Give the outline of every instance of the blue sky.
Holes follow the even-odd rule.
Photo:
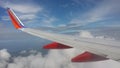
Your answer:
[[[118,0],[23,0],[25,1],[17,0],[3,0],[1,1],[0,2],[0,12],[1,10],[0,19],[0,24],[4,26],[11,27],[12,27],[6,11],[7,6],[8,7],[12,8],[22,21],[26,26],[31,27],[36,27],[45,26],[54,27],[65,26],[70,27],[66,25],[74,24],[73,26],[91,26],[112,26],[119,27],[120,25],[120,9],[119,5],[120,1]]]
[[[9,40],[16,41],[14,40],[21,41],[23,40],[21,39],[26,39],[26,37],[29,41],[29,39],[33,38],[33,36],[27,38],[26,35],[23,33],[14,29],[13,25],[12,25],[6,10],[7,6],[8,7],[14,10],[16,14],[21,20],[25,25],[27,27],[33,27],[37,28],[42,27],[55,27],[58,29],[51,29],[54,30],[59,30],[64,32],[65,30],[72,31],[70,29],[76,30],[74,29],[78,28],[76,29],[79,30],[81,26],[84,27],[120,27],[120,4],[120,0],[83,0],[23,0],[25,1],[17,0],[0,0],[0,30],[1,28],[0,35],[0,40],[3,41]],[[50,28],[46,28],[46,30],[51,30]],[[66,30],[64,29],[66,28]],[[58,27],[60,28],[57,28]]]
[[[58,29],[51,29],[59,31],[57,30],[63,31],[63,32],[67,30],[70,31],[73,29],[75,30],[77,28],[78,31],[82,25],[82,27],[119,27],[120,27],[120,4],[120,0],[83,0],[23,0],[0,0],[0,36],[0,40],[11,40],[15,41],[16,40],[21,41],[21,40],[26,38],[26,34],[25,36],[24,33],[23,33],[14,29],[13,25],[12,25],[6,10],[7,6],[8,7],[14,10],[16,14],[21,20],[25,25],[27,27],[33,27],[37,28],[42,27],[55,27]],[[46,30],[51,30],[50,28],[46,28]],[[30,36],[28,39],[31,38]],[[57,28],[58,27],[60,28]]]

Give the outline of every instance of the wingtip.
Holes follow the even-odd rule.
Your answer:
[[[12,10],[9,8],[7,8],[8,13],[11,20],[15,28],[18,29],[24,28],[24,25],[22,23],[13,11],[14,10]]]
[[[8,7],[5,9],[10,10],[10,8]]]

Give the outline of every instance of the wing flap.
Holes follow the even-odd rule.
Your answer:
[[[48,44],[43,47],[45,49],[67,49],[72,48],[72,47],[62,44],[55,42],[51,42],[53,43]]]
[[[104,57],[91,53],[86,51],[86,52],[83,53],[75,57],[70,61],[75,62],[90,62],[97,61],[105,60],[109,59]]]

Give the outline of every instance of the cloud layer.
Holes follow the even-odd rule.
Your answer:
[[[24,56],[12,57],[13,61],[12,59],[13,62],[9,62],[5,60],[3,61],[0,60],[0,67],[3,68],[50,68],[48,67],[52,68],[50,67],[55,68],[79,68],[77,67],[85,68],[89,68],[87,67],[92,68],[107,68],[105,67],[114,68],[118,68],[120,67],[119,62],[114,61],[112,60],[102,61],[90,63],[71,63],[70,60],[70,56],[71,56],[70,52],[72,52],[72,53],[76,51],[73,49],[69,50],[65,50],[61,51],[57,50],[53,50],[49,51],[49,53],[47,55],[43,56],[42,57],[41,52],[37,52],[37,54],[31,53],[30,55],[23,57]],[[8,55],[9,61],[10,59]],[[6,53],[10,54],[7,52],[6,52]]]
[[[6,68],[9,60],[11,56],[6,49],[2,49],[1,51],[0,49],[0,68]]]

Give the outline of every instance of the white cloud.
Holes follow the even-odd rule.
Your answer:
[[[9,68],[38,68],[39,66],[39,68],[44,65],[42,65],[43,63],[43,61],[44,59],[40,53],[36,54],[38,55],[32,55],[32,54],[26,57],[18,57],[14,58],[14,62],[9,64],[8,67]]]
[[[42,23],[44,27],[45,26],[53,27],[53,23],[57,20],[55,17],[48,17],[44,19],[41,21],[41,25]]]
[[[18,12],[23,13],[36,13],[42,11],[42,8],[40,6],[32,4],[33,5],[29,4],[13,4],[9,3],[4,7],[9,7],[13,9]]]
[[[81,31],[79,36],[81,37],[90,38],[94,38],[92,34],[88,31],[83,30]]]
[[[10,20],[8,16],[2,16],[2,18],[0,18],[4,21],[6,21]]]
[[[8,63],[9,59],[11,56],[6,49],[2,49],[1,51],[0,49],[0,68],[6,68],[6,67]]]
[[[12,59],[13,57],[12,61],[13,59],[13,62],[10,62],[10,63],[6,61],[3,63],[0,59],[0,68],[79,68],[77,67],[84,68],[89,68],[87,67],[92,68],[108,68],[106,67],[112,68],[116,68],[114,67],[118,68],[120,67],[119,63],[115,61],[110,60],[104,61],[95,62],[91,63],[72,63],[70,60],[74,55],[75,52],[79,52],[79,50],[75,49],[70,49],[66,50],[50,50],[48,54],[44,56],[42,56],[41,52],[37,52],[37,54],[33,54],[36,52],[32,52],[30,55],[23,57],[24,56],[11,57]],[[4,49],[0,51],[3,53],[5,53],[10,54],[5,50]],[[8,55],[9,59],[10,58],[10,55],[9,57]]]
[[[98,21],[103,20],[107,17],[106,16],[113,14],[114,14],[119,10],[120,12],[120,7],[117,6],[120,6],[119,3],[120,1],[118,0],[111,0],[107,1],[102,1],[104,2],[99,5],[94,9],[87,14],[87,15],[89,18],[90,22],[94,22]]]
[[[22,20],[32,20],[38,17],[34,14],[27,14],[23,15],[25,14],[21,15],[18,17]]]
[[[13,2],[5,0],[6,1],[1,1],[1,7],[6,8],[4,9],[9,8],[14,9],[16,11],[22,13],[36,13],[42,11],[42,7],[39,6],[39,5],[25,1],[25,3],[21,2],[17,1],[19,2]]]
[[[9,59],[11,56],[7,51],[6,49],[2,49],[1,51],[0,49],[0,59],[8,61],[6,60],[10,60]]]
[[[38,13],[40,13],[44,10],[43,9],[40,5],[30,2],[26,1],[24,3],[22,2],[17,1],[19,2],[12,2],[8,0],[4,0],[6,1],[1,1],[1,5],[0,6],[6,9],[6,8],[10,8],[14,10],[16,14],[23,22],[27,22],[31,21],[34,22],[37,17],[38,19]],[[9,20],[9,17],[7,16],[3,16],[2,18],[2,22],[3,20],[4,22]]]
[[[115,40],[115,38],[111,37],[100,36],[99,34],[99,36],[95,36],[89,31],[85,30],[81,30],[79,34],[79,37],[90,38],[95,38],[102,39],[111,40]]]

